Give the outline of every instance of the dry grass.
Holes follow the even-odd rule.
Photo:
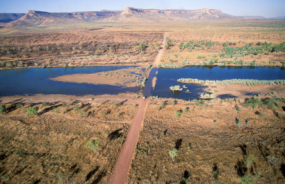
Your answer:
[[[257,175],[258,171],[262,171],[262,176],[258,178],[257,182],[266,183],[269,181],[280,183],[284,182],[284,177],[280,168],[284,161],[284,157],[280,155],[284,148],[284,144],[278,144],[285,141],[285,137],[281,133],[284,125],[280,119],[270,110],[265,110],[261,111],[267,116],[261,118],[251,109],[242,107],[239,113],[235,108],[235,102],[219,104],[219,103],[201,105],[197,104],[180,101],[174,106],[170,105],[172,101],[169,101],[165,108],[159,111],[155,110],[161,105],[162,100],[154,100],[148,107],[144,123],[144,128],[141,133],[128,179],[128,183],[133,183],[140,182],[144,183],[151,182],[161,183],[170,182],[176,183],[183,182],[183,177],[192,183],[213,183],[216,178],[222,183],[239,183],[238,178],[245,175],[250,176]],[[278,164],[271,169],[264,154],[273,156],[278,159]],[[254,165],[246,166],[245,156],[251,155],[255,157]],[[178,149],[174,162],[169,155],[169,151],[173,150],[174,148]],[[179,118],[175,116],[175,112],[179,110],[182,112]],[[184,112],[185,107],[189,107],[189,113]],[[242,125],[239,127],[236,121],[241,121]]]

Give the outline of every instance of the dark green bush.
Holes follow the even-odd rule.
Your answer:
[[[176,117],[180,117],[181,115],[181,111],[179,110],[180,111],[176,111],[175,114]]]
[[[0,113],[5,113],[6,111],[5,105],[0,105]]]
[[[38,115],[37,110],[38,112],[38,107],[32,107],[28,109],[25,115],[27,117],[32,116],[30,115],[37,116]]]

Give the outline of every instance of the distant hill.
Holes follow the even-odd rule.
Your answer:
[[[25,15],[24,13],[0,13],[0,23],[6,23],[16,20]]]
[[[53,13],[38,11],[29,10],[28,13],[13,21],[6,23],[4,27],[25,26],[34,26],[38,25],[42,26],[46,25],[63,24],[82,22],[155,22],[178,21],[185,21],[199,19],[197,20],[228,19],[263,19],[263,17],[238,17],[230,15],[224,13],[220,10],[209,9],[191,10],[170,10],[148,9],[140,9],[128,7],[123,11],[112,11],[106,10],[90,12],[84,12],[62,13]]]
[[[122,12],[108,11],[88,12],[84,12],[64,13],[52,13],[39,11],[35,11],[29,10],[27,14],[16,20],[8,23],[5,25],[6,27],[21,26],[29,26],[42,25],[59,24],[63,24],[81,22],[96,21],[112,16],[114,16],[121,13]]]
[[[208,9],[194,10],[169,10],[147,9],[139,9],[128,7],[121,13],[121,14],[104,19],[104,21],[108,21],[129,22],[137,22],[141,21],[148,22],[153,22],[174,21],[185,21],[195,19],[232,19],[236,17],[226,14],[223,13],[219,10]]]
[[[267,18],[260,16],[240,16],[237,18],[246,19],[267,19]]]
[[[285,19],[285,16],[282,16],[278,17],[274,17],[268,19]]]

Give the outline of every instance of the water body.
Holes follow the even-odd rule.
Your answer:
[[[199,66],[193,66],[177,69],[158,69],[157,82],[154,91],[152,91],[152,96],[156,96],[170,98],[176,98],[188,100],[191,99],[199,99],[200,95],[205,87],[197,84],[188,84],[178,83],[176,79],[183,78],[194,78],[202,80],[215,80],[238,79],[249,79],[268,80],[285,79],[285,72],[284,68],[274,67],[223,67],[213,66],[209,67]],[[176,85],[184,86],[188,87],[180,92],[171,92],[169,87]],[[229,98],[233,96],[225,94],[225,95],[218,96],[221,98]],[[190,92],[186,92],[187,89]]]
[[[80,74],[87,74],[101,72],[105,72],[124,68],[135,67],[133,66],[100,66],[98,67],[52,68],[48,69],[37,68],[4,70],[0,71],[0,96],[26,95],[43,94],[56,94],[75,95],[79,96],[88,95],[117,94],[127,92],[132,92],[136,93],[140,90],[139,87],[133,87],[127,88],[109,85],[98,85],[83,83],[74,83],[55,81],[49,79],[63,75]],[[266,80],[285,79],[285,71],[283,68],[273,67],[210,67],[195,66],[176,69],[161,69],[153,68],[151,71],[145,87],[143,91],[144,96],[157,96],[162,97],[183,99],[187,100],[192,99],[199,99],[200,93],[202,93],[205,86],[197,84],[181,84],[177,82],[177,79],[182,78],[196,78],[202,80],[213,80],[238,79],[251,79]],[[169,87],[174,85],[186,86],[187,88],[180,92],[171,92]],[[157,78],[156,85],[154,91],[152,88],[152,78],[156,76]],[[223,98],[228,98],[231,96],[226,94],[219,97]]]
[[[105,72],[125,68],[129,68],[134,66],[97,66],[95,67],[78,67],[70,68],[72,67],[62,68],[45,68],[47,69],[38,68],[18,69],[4,70],[0,71],[0,96],[26,95],[43,94],[60,94],[81,96],[86,95],[116,94],[127,92],[137,92],[139,89],[139,87],[132,87],[126,88],[117,86],[107,85],[98,85],[83,83],[74,83],[55,81],[48,79],[53,78],[63,75],[80,74],[88,74],[100,72]]]

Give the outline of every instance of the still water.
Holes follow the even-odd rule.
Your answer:
[[[87,74],[101,72],[105,72],[124,68],[135,67],[133,66],[98,66],[96,67],[55,68],[45,69],[40,68],[18,69],[4,70],[0,71],[0,96],[26,95],[43,94],[56,94],[75,95],[79,96],[88,95],[115,94],[130,92],[136,93],[140,90],[139,87],[133,87],[127,88],[109,85],[98,85],[83,83],[74,83],[55,81],[49,79],[63,75],[80,74]],[[266,80],[285,79],[285,72],[284,68],[274,67],[220,67],[216,66],[212,67],[195,66],[176,69],[161,69],[153,68],[150,73],[149,78],[143,91],[145,96],[157,96],[161,97],[185,99],[185,100],[194,99],[198,99],[200,95],[205,87],[203,86],[192,84],[181,84],[177,82],[177,79],[182,78],[196,78],[202,80],[214,80],[237,79],[253,79]],[[171,92],[169,87],[174,85],[186,85],[187,88],[180,92]],[[152,88],[151,81],[154,76],[157,76],[156,85],[154,91]],[[231,97],[226,94],[220,97],[225,98]]]
[[[100,66],[98,67],[94,67],[54,68],[45,69],[39,68],[18,69],[4,70],[0,71],[0,96],[26,95],[43,94],[57,94],[74,95],[81,96],[90,94],[90,95],[113,94],[117,94],[125,92],[137,92],[140,88],[136,87],[127,88],[109,85],[98,85],[83,83],[74,83],[55,81],[48,79],[53,78],[63,75],[79,74],[87,74],[101,72],[105,72],[119,69],[133,67],[131,66]]]

